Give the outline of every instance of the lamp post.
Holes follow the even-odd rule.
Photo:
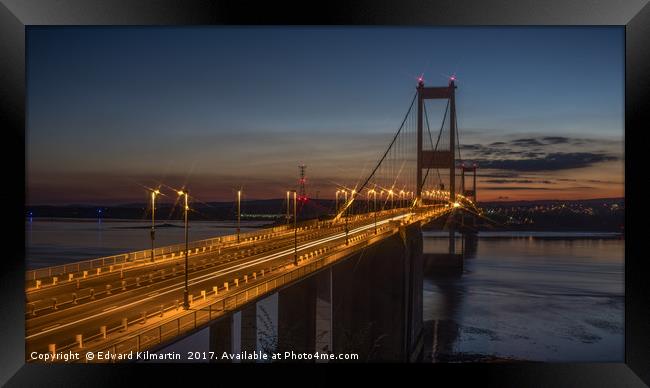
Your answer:
[[[152,190],[151,195],[152,220],[151,230],[150,234],[151,240],[151,262],[154,262],[154,250],[155,228],[155,199],[156,195],[160,194],[160,192],[157,188],[156,190]]]
[[[241,214],[240,210],[241,194],[241,190],[238,190],[237,193],[237,242],[239,245],[240,241],[240,214]]]
[[[294,265],[298,265],[297,244],[297,194],[296,190],[293,190],[294,214]]]
[[[372,190],[368,190],[367,193],[367,212],[369,215],[370,211],[370,205],[369,207],[370,199],[370,195]]]
[[[394,209],[394,194],[392,189],[388,191],[388,194],[391,200],[391,209]]]
[[[338,213],[339,209],[339,198],[340,190],[336,190],[335,197],[335,213]]]
[[[184,252],[185,258],[185,262],[184,297],[183,306],[186,311],[190,307],[189,302],[188,279],[189,266],[188,265],[188,213],[189,209],[188,202],[188,191],[183,191],[181,190],[177,192],[179,196],[185,196],[185,211],[184,215],[185,227],[185,248]]]
[[[350,205],[347,200],[347,191],[344,193],[346,194],[345,197],[346,198],[345,207],[344,212],[345,210],[345,229],[346,245],[350,244],[349,243],[349,228],[348,223],[349,209]]]
[[[377,234],[377,209],[376,196],[377,192],[376,189],[373,189],[369,192],[373,194],[373,203],[374,223],[374,233]]]
[[[287,224],[289,223],[290,217],[290,191],[287,191],[286,193],[287,199],[287,203],[286,216]]]

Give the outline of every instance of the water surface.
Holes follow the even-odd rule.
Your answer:
[[[462,275],[432,275],[425,278],[424,291],[424,318],[438,335],[433,339],[434,359],[450,361],[480,360],[488,356],[520,360],[569,362],[624,362],[624,240],[612,234],[574,233],[524,233],[494,232],[478,239],[473,257],[467,258]],[[425,233],[425,252],[443,252],[448,242],[434,233]]]

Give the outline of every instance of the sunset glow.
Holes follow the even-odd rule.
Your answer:
[[[610,27],[582,29],[566,28],[278,28],[94,28],[79,34],[74,29],[35,27],[28,29],[27,162],[28,204],[112,204],[146,202],[149,187],[191,187],[193,197],[203,201],[231,201],[236,190],[242,187],[248,199],[283,198],[287,189],[297,183],[296,162],[308,164],[308,194],[333,199],[337,187],[355,187],[376,162],[395,132],[415,90],[413,75],[422,83],[426,72],[428,85],[444,85],[460,76],[456,98],[461,159],[478,165],[479,201],[504,201],[542,199],[579,199],[624,196],[623,111],[623,29]],[[428,116],[436,136],[445,106],[431,104]]]

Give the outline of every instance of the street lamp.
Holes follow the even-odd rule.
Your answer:
[[[160,192],[157,188],[156,190],[152,190],[151,195],[152,220],[151,230],[150,234],[151,240],[151,262],[154,262],[154,250],[155,228],[155,199],[156,195],[160,194]]]
[[[188,261],[188,213],[189,209],[188,202],[188,191],[179,190],[178,193],[179,196],[185,196],[185,211],[184,215],[185,225],[185,252],[184,250],[185,258],[185,272],[184,297],[183,306],[185,310],[189,309],[190,305],[189,304],[188,277],[189,268]]]
[[[395,208],[394,207],[394,198],[393,194],[394,194],[392,189],[388,191],[388,194],[391,200],[391,209]]]
[[[370,195],[372,192],[372,190],[368,190],[367,193],[367,212],[369,215],[370,211],[370,205],[369,207],[370,199]]]
[[[293,194],[294,210],[294,265],[298,265],[297,244],[297,194],[296,190],[292,190]]]
[[[347,196],[347,191],[345,192],[346,196],[346,201],[345,206],[346,206],[344,210],[345,212],[345,229],[346,245],[350,244],[349,243],[349,224],[348,226],[349,219],[348,221],[349,215],[349,209],[352,203],[348,203]],[[352,193],[350,200],[351,202],[353,199],[354,190],[350,193]]]
[[[241,190],[238,190],[237,193],[237,242],[239,245],[240,241],[240,210],[241,194]]]
[[[287,198],[287,205],[286,216],[287,224],[289,223],[290,217],[290,191],[288,191],[286,192]]]
[[[347,200],[346,202],[346,208],[344,209],[345,213],[345,229],[346,245],[350,244],[349,243],[348,235],[349,235],[348,219],[349,207],[347,204]]]
[[[372,189],[369,193],[372,193],[373,195],[373,203],[374,223],[374,233],[377,234],[377,209],[376,196],[377,192],[376,189]]]
[[[336,190],[335,203],[336,213],[338,213],[339,209],[339,198],[340,190]]]

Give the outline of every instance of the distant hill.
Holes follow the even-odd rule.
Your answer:
[[[130,203],[109,206],[76,204],[72,205],[38,205],[26,207],[27,217],[48,218],[92,218],[121,219],[149,219],[151,215],[148,203]],[[269,199],[267,200],[256,200],[242,201],[241,205],[242,219],[253,220],[285,219],[286,213],[286,199]],[[230,202],[216,202],[202,203],[191,203],[190,219],[199,220],[231,220],[236,219],[237,213],[236,203]],[[311,199],[306,202],[298,202],[298,218],[302,219],[322,217],[334,212],[334,200],[319,200]],[[163,221],[169,219],[183,219],[183,208],[166,202],[156,205],[156,219]],[[293,215],[293,207],[290,211]]]
[[[625,203],[624,198],[600,198],[596,199],[574,200],[515,201],[503,202],[491,202],[481,203],[480,207],[484,210],[487,217],[498,224],[500,228],[516,230],[580,230],[609,231],[624,232],[625,226]]]
[[[597,204],[601,204],[605,203],[610,204],[623,204],[626,200],[623,198],[597,198],[595,199],[560,200],[555,199],[541,200],[525,200],[503,201],[485,201],[487,202],[478,201],[481,206],[499,207],[508,206],[525,206],[548,205],[562,203],[568,203]]]
[[[480,207],[488,211],[489,217],[510,229],[555,229],[559,228],[613,230],[622,230],[624,226],[624,198],[601,198],[597,199],[569,200],[499,201],[480,203]],[[76,205],[54,206],[50,205],[28,206],[26,216],[41,218],[94,218],[148,220],[152,216],[147,203],[130,203],[110,206]],[[286,199],[269,199],[241,201],[242,220],[259,220],[283,222],[286,220]],[[219,221],[236,220],[236,202],[218,202],[200,203],[191,204],[190,220]],[[311,199],[298,205],[298,219],[326,218],[334,215],[335,201],[324,199]],[[168,203],[161,203],[156,210],[156,219],[162,223],[167,220],[181,220],[183,216],[182,208]],[[355,212],[365,211],[366,201],[362,200],[355,203]]]

